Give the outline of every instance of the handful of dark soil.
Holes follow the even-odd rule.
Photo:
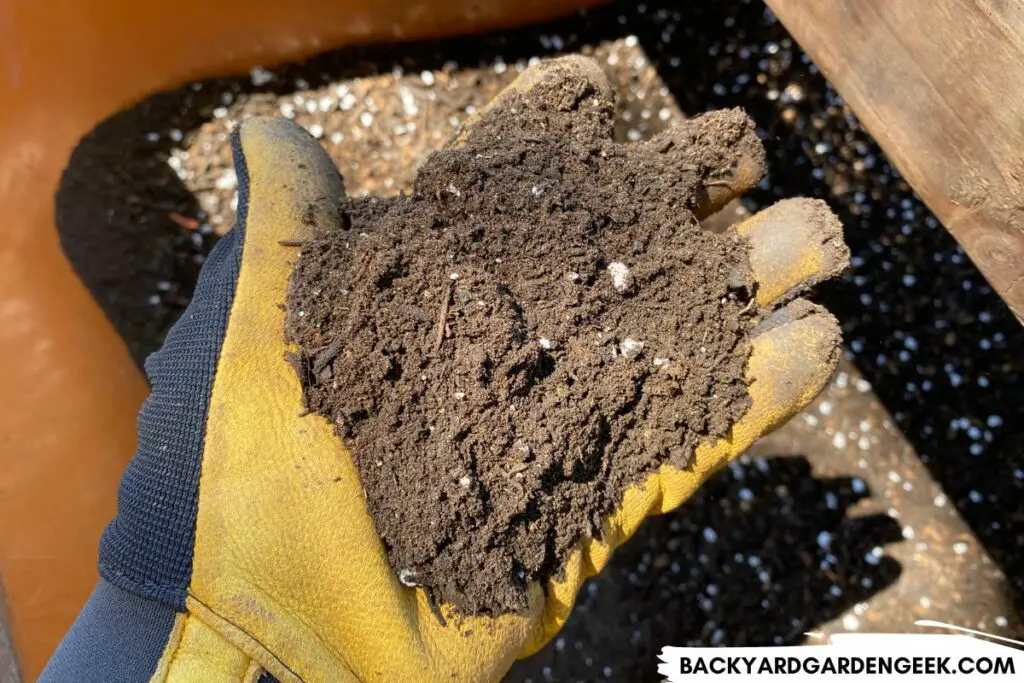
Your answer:
[[[413,195],[386,199],[345,199],[346,230],[323,231],[303,247],[291,284],[287,338],[299,346],[298,363],[308,409],[331,419],[355,459],[375,522],[397,575],[407,585],[420,585],[466,614],[497,614],[525,607],[527,583],[556,577],[568,552],[585,536],[596,534],[628,488],[665,463],[686,468],[698,443],[724,435],[750,405],[744,377],[751,328],[758,317],[744,243],[735,234],[704,232],[694,216],[707,206],[709,189],[728,181],[741,157],[762,165],[763,154],[749,118],[738,109],[707,114],[642,144],[620,145],[611,141],[612,95],[596,78],[568,77],[554,65],[529,93],[513,92],[477,122],[460,147],[433,154],[418,174]]]

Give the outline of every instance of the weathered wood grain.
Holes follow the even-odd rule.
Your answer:
[[[848,102],[903,175],[957,240],[1020,321],[1024,324],[1024,3],[1014,0],[766,0],[776,14]]]

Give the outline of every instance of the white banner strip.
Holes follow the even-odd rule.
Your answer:
[[[999,643],[959,634],[836,634],[827,643],[785,647],[693,648],[665,646],[659,656],[658,673],[672,683],[691,683],[702,680],[736,681],[812,680],[816,681],[873,682],[921,677],[943,680],[969,681],[1024,680],[1024,650],[1004,644],[1024,645],[1009,639],[942,623],[921,621],[918,625],[946,628],[1003,642]]]

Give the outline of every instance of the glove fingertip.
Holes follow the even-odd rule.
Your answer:
[[[842,336],[838,321],[824,308],[803,299],[796,299],[764,321],[756,332],[747,372],[752,402],[752,408],[740,423],[752,420],[759,426],[758,437],[781,425],[814,399],[827,384],[839,361]]]
[[[301,126],[287,119],[275,117],[252,117],[238,125],[231,136],[239,193],[237,228],[246,233],[257,231],[269,241],[284,242],[305,239],[315,227],[336,228],[343,223],[338,204],[344,194],[344,184],[338,169],[320,144]],[[262,220],[272,214],[276,220]]]
[[[841,273],[849,264],[850,252],[843,239],[843,229],[839,220],[824,201],[810,198],[795,198],[780,201],[761,211],[737,226],[737,231],[749,243],[749,261],[754,277],[758,283],[757,300],[761,306],[777,305],[785,302],[814,286]]]

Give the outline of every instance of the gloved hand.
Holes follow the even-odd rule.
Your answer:
[[[599,539],[588,541],[569,559],[562,582],[532,587],[529,610],[517,615],[437,619],[423,593],[399,583],[376,533],[353,462],[324,418],[302,414],[302,392],[296,373],[286,360],[283,307],[298,242],[309,236],[310,224],[337,225],[342,182],[328,156],[306,132],[287,120],[249,119],[232,137],[239,190],[238,225],[209,256],[191,305],[146,366],[154,388],[139,417],[139,448],[122,481],[118,514],[103,537],[100,562],[101,584],[46,672],[52,681],[73,670],[77,681],[96,671],[106,680],[258,680],[264,670],[281,681],[408,680],[497,680],[516,658],[537,651],[564,624],[582,582],[605,566],[613,548],[627,540],[646,516],[671,510],[685,500],[708,476],[806,405],[828,380],[838,356],[839,332],[832,316],[799,298],[778,309],[755,338],[748,366],[752,407],[727,438],[700,447],[687,470],[664,467],[642,486],[631,488]],[[824,234],[811,218],[826,209],[819,203],[799,200],[777,204],[738,227],[748,239],[759,304],[769,306],[842,267],[848,254],[839,237]],[[571,74],[606,92],[610,87],[593,62],[571,58],[545,63],[526,72],[511,88],[527,96],[532,88],[567,85]],[[758,181],[762,162],[757,158],[734,158],[710,185],[697,213],[707,215]]]

